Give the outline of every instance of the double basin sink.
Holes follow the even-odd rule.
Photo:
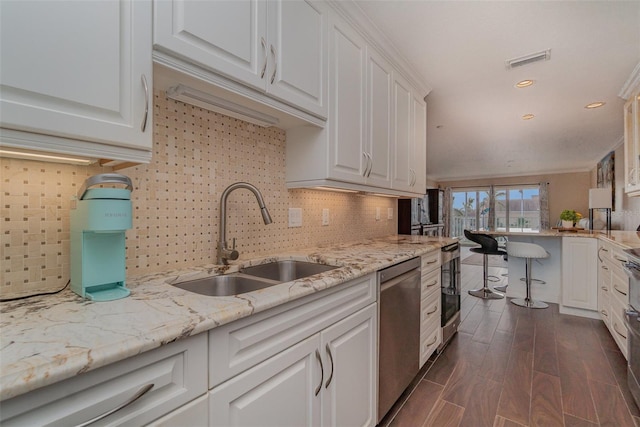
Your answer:
[[[338,268],[334,266],[294,260],[284,260],[243,268],[237,273],[209,277],[173,284],[177,287],[192,292],[208,296],[232,296],[262,289],[278,284],[311,276]]]

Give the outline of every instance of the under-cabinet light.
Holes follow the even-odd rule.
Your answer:
[[[279,122],[279,119],[225,99],[206,93],[181,84],[169,88],[166,93],[169,98],[205,109],[211,111],[239,119],[264,127],[276,126]]]
[[[359,193],[359,191],[358,190],[354,190],[339,188],[334,187],[316,186],[317,187],[312,187],[310,188],[315,190],[330,191],[337,192],[350,193]]]
[[[51,154],[45,154],[25,151],[15,150],[0,149],[0,157],[5,157],[32,160],[37,160],[51,162],[55,162],[68,163],[82,165],[89,165],[95,161],[91,159],[63,156]]]

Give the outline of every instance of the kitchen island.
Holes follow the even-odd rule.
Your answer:
[[[262,312],[362,277],[399,262],[434,251],[455,241],[451,239],[420,236],[390,236],[388,237],[300,250],[243,262],[228,266],[208,265],[197,268],[162,273],[129,280],[127,285],[131,290],[131,297],[109,302],[85,301],[67,289],[59,294],[1,303],[2,347],[0,351],[0,399],[5,400],[60,381],[140,354]],[[205,297],[170,285],[197,278],[237,271],[240,267],[284,259],[290,259],[334,265],[339,268],[307,278],[284,283],[260,290],[230,297]]]
[[[560,304],[560,312],[600,319],[595,307],[591,309],[584,309],[567,305],[563,298],[563,286],[568,287],[571,278],[568,274],[569,256],[578,256],[577,251],[570,247],[571,242],[575,243],[575,239],[590,239],[594,242],[583,242],[592,245],[592,254],[583,259],[575,261],[584,268],[584,272],[593,282],[593,292],[595,292],[597,279],[596,256],[598,240],[606,241],[622,249],[640,247],[640,238],[637,232],[627,231],[564,231],[556,229],[535,232],[482,231],[487,234],[507,237],[508,241],[532,243],[542,246],[549,254],[549,258],[532,260],[532,278],[545,282],[532,281],[532,297],[537,300]],[[520,279],[525,277],[525,260],[521,258],[509,257],[508,262],[508,277],[507,298],[523,298],[526,293],[524,281]],[[563,260],[563,244],[565,251]]]

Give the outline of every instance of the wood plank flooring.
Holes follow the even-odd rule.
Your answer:
[[[640,411],[633,400],[626,384],[626,362],[602,321],[560,314],[555,304],[544,310],[531,310],[513,305],[505,299],[487,301],[468,295],[467,290],[482,287],[482,266],[462,265],[462,322],[458,333],[441,354],[433,356],[379,426],[384,427],[474,426],[514,427],[531,426],[593,426],[640,427]],[[491,267],[489,272],[500,277],[507,269]]]

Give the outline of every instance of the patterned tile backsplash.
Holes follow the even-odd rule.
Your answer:
[[[126,231],[127,277],[133,277],[145,274],[215,262],[215,247],[218,236],[220,195],[227,186],[238,181],[250,182],[260,189],[274,222],[267,226],[263,224],[255,198],[249,191],[241,189],[232,193],[228,200],[227,239],[235,239],[242,259],[334,242],[382,236],[396,233],[396,199],[316,190],[287,190],[285,183],[285,132],[275,128],[265,128],[168,99],[163,92],[155,91],[153,162],[117,171],[132,178],[133,229]],[[70,200],[88,176],[111,171],[109,167],[80,166],[1,158],[1,197],[2,226],[0,235],[1,299],[60,289],[69,281]],[[298,228],[288,228],[288,211],[290,207],[303,208],[303,226]],[[321,226],[322,208],[330,209],[329,226]],[[387,220],[387,208],[394,208],[393,220]],[[376,207],[382,210],[381,220],[375,221]]]

